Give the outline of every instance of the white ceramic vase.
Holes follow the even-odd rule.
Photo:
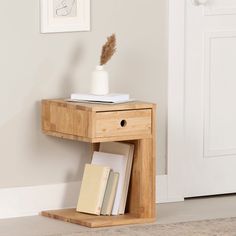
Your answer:
[[[107,71],[105,71],[103,66],[97,66],[95,71],[92,74],[91,90],[90,92],[95,95],[105,95],[109,93],[109,76]]]

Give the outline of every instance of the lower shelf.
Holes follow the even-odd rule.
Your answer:
[[[43,216],[49,217],[55,219],[61,220],[63,221],[81,225],[93,228],[100,227],[104,227],[122,225],[133,224],[150,223],[155,221],[155,218],[138,218],[138,217],[131,214],[128,214],[116,216],[96,216],[87,214],[79,213],[74,209],[65,209],[63,210],[58,210],[44,211],[40,214]]]

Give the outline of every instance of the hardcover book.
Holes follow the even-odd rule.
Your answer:
[[[71,94],[70,100],[81,101],[89,101],[100,102],[113,103],[117,103],[122,102],[129,101],[130,97],[129,98],[129,94],[123,94],[113,93],[105,95],[99,95],[87,94],[78,93],[74,94]]]
[[[131,172],[133,159],[134,151],[134,146],[133,144],[118,142],[106,142],[100,144],[100,149],[98,149],[102,152],[117,154],[125,156],[127,159],[127,164],[125,172],[125,176],[124,183],[122,191],[121,201],[119,207],[119,214],[124,214],[125,210],[128,192],[130,179]]]
[[[110,168],[105,166],[86,164],[83,176],[80,192],[77,207],[77,211],[91,214],[100,215],[103,200],[110,171]]]
[[[119,174],[120,173],[111,171],[109,177],[107,184],[106,190],[105,193],[103,202],[101,211],[101,215],[111,215],[114,202],[116,194],[119,177]]]
[[[119,174],[119,178],[118,183],[117,190],[113,207],[112,211],[112,215],[118,215],[119,213],[119,208],[122,196],[123,189],[127,164],[127,157],[120,155],[108,153],[100,152],[94,152],[92,160],[92,164],[104,166],[109,166],[114,172],[118,172]]]

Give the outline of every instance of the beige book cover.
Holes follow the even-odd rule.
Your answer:
[[[108,179],[110,171],[110,168],[105,166],[94,165],[90,164],[86,164],[84,171],[81,187],[77,206],[77,211],[91,214],[100,215],[101,209],[102,204],[105,192]]]
[[[118,182],[119,178],[119,174],[120,173],[111,171],[109,177],[105,193],[103,202],[101,211],[101,215],[111,215],[117,190]]]
[[[133,159],[134,151],[134,146],[133,144],[118,142],[106,142],[100,144],[100,150],[98,151],[104,152],[122,155],[126,158],[127,158],[127,165],[126,165],[124,181],[123,185],[122,194],[119,206],[119,214],[124,214],[125,210],[128,192],[130,179],[131,172]]]

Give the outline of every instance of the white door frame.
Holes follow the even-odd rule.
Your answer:
[[[186,13],[185,6],[185,0],[168,0],[169,6],[169,54],[168,65],[169,63],[168,76],[168,146],[167,150],[168,156],[167,165],[168,187],[167,191],[168,201],[184,201],[184,178],[183,174],[184,168],[188,168],[184,164],[184,117],[185,81],[185,17]]]

